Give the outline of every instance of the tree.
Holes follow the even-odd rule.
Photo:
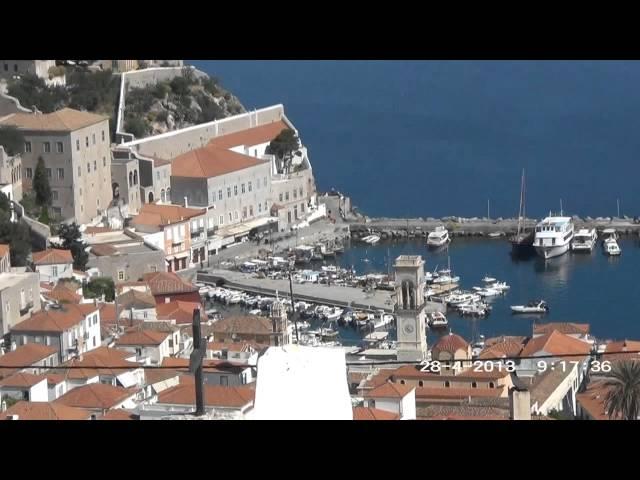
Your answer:
[[[36,203],[40,206],[46,206],[50,205],[52,196],[51,190],[43,158],[39,156],[33,179],[33,188],[36,194]]]
[[[605,400],[605,410],[608,412],[609,418],[620,418],[628,420],[636,420],[640,414],[640,362],[634,361],[623,361],[614,365],[609,375],[609,377],[604,383],[604,387],[609,389],[608,393]]]
[[[266,153],[274,155],[282,164],[283,169],[288,170],[290,164],[294,154],[300,147],[300,143],[298,138],[294,131],[290,129],[285,129],[280,132],[277,137],[273,139],[267,147]]]
[[[100,298],[105,294],[105,301],[110,302],[114,301],[115,297],[115,287],[113,279],[109,277],[98,277],[89,281],[85,287],[83,293],[86,298]]]
[[[137,138],[143,138],[149,133],[150,127],[146,120],[142,118],[138,117],[129,117],[125,122],[125,131],[132,134]]]
[[[24,137],[21,131],[16,126],[0,126],[0,143],[4,148],[8,155],[12,156],[22,152],[24,145]]]
[[[87,245],[81,240],[82,235],[78,225],[75,223],[61,225],[59,230],[58,235],[62,241],[61,248],[68,249],[70,250],[74,261],[73,266],[77,269],[84,271],[89,258],[88,254],[85,250]]]
[[[21,222],[12,222],[10,219],[11,215],[9,199],[0,191],[0,243],[9,245],[10,250],[11,264],[14,266],[26,266],[28,258],[31,252],[31,242],[30,231],[27,225]]]

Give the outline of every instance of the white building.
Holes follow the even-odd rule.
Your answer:
[[[142,330],[138,331],[126,333],[116,340],[116,346],[120,349],[136,355],[136,360],[145,363],[149,362],[156,365],[162,363],[162,359],[169,356],[174,353],[174,336],[170,333],[151,330]]]
[[[416,408],[415,387],[388,382],[381,385],[368,392],[365,396],[365,406],[369,408],[373,408],[389,412],[398,415],[401,420],[416,420]]]
[[[73,275],[73,258],[70,250],[57,249],[54,248],[32,253],[32,261],[35,271],[39,273],[40,277],[40,282],[44,282],[57,283],[60,278],[71,278]]]
[[[0,381],[0,397],[7,396],[17,400],[34,401],[48,401],[48,397],[47,380],[45,376],[26,373],[17,373]]]

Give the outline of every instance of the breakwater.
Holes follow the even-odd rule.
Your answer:
[[[492,234],[500,234],[507,237],[516,233],[518,226],[518,218],[499,218],[495,219],[474,217],[470,218],[452,217],[437,218],[418,218],[412,219],[390,218],[366,218],[349,223],[352,238],[358,239],[371,234],[378,234],[383,239],[397,239],[425,237],[438,226],[444,225],[452,237],[482,237]],[[596,228],[600,234],[606,228],[614,228],[620,235],[637,235],[640,231],[640,221],[636,218],[625,217],[621,218],[603,217],[593,218],[589,217],[581,218],[574,215],[573,220],[576,231],[581,228]],[[539,220],[533,219],[526,219],[525,223],[526,229],[532,229]]]

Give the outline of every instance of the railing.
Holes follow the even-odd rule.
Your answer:
[[[204,232],[205,231],[204,228],[199,228],[199,229],[191,231],[191,238],[197,238],[201,236]]]
[[[28,302],[24,307],[20,309],[20,315],[22,316],[26,314],[32,309],[34,305],[33,302]]]
[[[214,236],[217,231],[217,226],[216,228],[210,229],[207,230],[207,237],[209,237]]]

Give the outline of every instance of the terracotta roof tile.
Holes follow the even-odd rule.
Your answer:
[[[417,419],[432,420],[508,420],[510,415],[508,410],[494,407],[477,406],[469,405],[430,405],[426,407],[418,407],[416,413]]]
[[[38,252],[32,252],[32,260],[34,265],[64,264],[73,263],[73,258],[70,250],[57,249],[53,248]]]
[[[387,382],[365,393],[365,397],[370,398],[403,398],[413,390],[416,388],[408,385],[404,385],[396,383]]]
[[[151,293],[143,292],[132,289],[118,296],[117,300],[120,308],[125,310],[130,308],[143,309],[155,308],[156,304],[155,299]]]
[[[509,372],[496,370],[490,372],[485,370],[481,370],[477,371],[472,368],[467,368],[464,370],[451,371],[451,373],[440,373],[422,372],[420,365],[405,365],[392,372],[391,378],[395,381],[402,379],[433,379],[452,380],[463,380],[467,379],[476,380],[482,379],[489,380],[493,379],[496,380],[509,376]]]
[[[139,420],[139,416],[131,412],[124,409],[115,409],[113,410],[109,410],[106,414],[101,416],[98,420]]]
[[[153,295],[157,295],[183,293],[198,292],[198,287],[182,279],[175,272],[156,272],[154,273],[148,273],[143,276],[144,281],[147,283]]]
[[[35,402],[19,401],[0,416],[0,420],[7,420],[7,416],[18,415],[18,420],[89,420],[91,413],[85,409],[72,407],[60,404],[45,402]]]
[[[9,387],[29,388],[41,382],[47,378],[43,375],[34,375],[29,373],[25,373],[19,372],[4,378],[0,382],[0,386]]]
[[[58,283],[53,289],[46,293],[44,295],[50,299],[55,301],[59,303],[73,303],[77,304],[82,301],[83,297],[65,285],[60,283]]]
[[[133,353],[115,348],[103,347],[99,347],[82,355],[82,359],[72,359],[52,370],[57,373],[63,373],[70,379],[80,379],[93,378],[100,375],[118,376],[127,371],[134,370],[141,368],[140,364],[127,360],[133,356]],[[75,368],[65,370],[64,366],[72,366]]]
[[[443,336],[432,346],[432,351],[445,351],[454,354],[456,351],[461,349],[466,351],[469,347],[469,343],[460,336],[456,334],[451,333]]]
[[[204,395],[205,405],[211,407],[243,408],[252,405],[255,397],[255,390],[247,387],[231,387],[225,386],[205,385],[204,390]],[[181,384],[165,390],[158,395],[158,404],[183,405],[195,405],[195,393],[194,389],[191,385]]]
[[[106,409],[113,408],[122,402],[136,394],[137,390],[133,388],[127,389],[110,385],[98,383],[92,383],[83,386],[74,388],[61,397],[56,400],[54,403],[83,408]]]
[[[24,130],[49,131],[73,131],[108,120],[108,117],[84,111],[81,111],[69,108],[65,108],[48,114],[15,113],[0,120],[0,124],[5,125],[13,125]]]
[[[640,359],[640,353],[624,353],[627,352],[640,352],[640,341],[628,340],[622,340],[624,341],[607,342],[605,352],[607,355],[603,357],[606,360]]]
[[[519,342],[509,341],[496,343],[483,349],[477,357],[481,359],[490,359],[508,357],[517,357],[523,348],[523,344]]]
[[[19,367],[28,365],[32,365],[48,357],[57,353],[57,349],[53,347],[34,343],[29,343],[18,347],[12,351],[0,356],[0,379],[17,371],[17,369],[12,367],[17,366]]]
[[[193,313],[194,309],[201,309],[202,307],[200,303],[173,300],[174,301],[162,304],[158,304],[156,307],[157,316],[158,320],[175,320],[176,324],[191,324],[193,321]]]
[[[116,342],[116,346],[129,346],[136,345],[157,346],[163,343],[170,335],[169,333],[150,330],[143,330],[134,332],[126,333],[119,338]]]
[[[97,256],[112,256],[120,253],[119,252],[118,249],[111,245],[107,244],[99,244],[91,247],[91,253]]]
[[[416,399],[440,398],[443,399],[465,399],[469,397],[501,397],[505,390],[505,386],[499,386],[496,388],[444,388],[422,387],[416,388]]]
[[[177,205],[164,205],[149,203],[145,203],[140,209],[138,215],[132,218],[131,225],[164,226],[187,221],[193,217],[206,214],[206,210],[202,209],[187,208]]]
[[[171,174],[174,177],[205,178],[211,178],[252,167],[269,163],[265,160],[260,160],[256,158],[229,150],[211,145],[203,147],[187,152],[177,157],[172,161]]]
[[[267,335],[273,333],[272,320],[258,316],[233,316],[231,317],[224,318],[214,323],[211,327],[211,331],[215,334],[226,333]]]
[[[114,324],[116,320],[116,311],[115,304],[106,303],[99,306],[100,313],[100,317],[101,325],[106,324]]]
[[[525,357],[532,356],[539,352],[545,352],[548,354],[562,356],[562,354],[590,354],[592,347],[590,344],[555,330],[552,332],[529,340],[519,355]]]
[[[605,403],[606,397],[610,389],[604,385],[604,381],[598,381],[596,382],[591,382],[584,392],[576,394],[576,400],[585,411],[595,420],[609,420],[609,416],[605,408]]]
[[[353,420],[363,421],[380,420],[399,420],[399,415],[389,412],[375,408],[359,407],[353,407]]]
[[[203,359],[203,368],[205,373],[210,372],[229,373],[238,374],[250,367],[246,364],[231,362],[231,361],[215,359]],[[189,358],[168,357],[164,357],[161,364],[162,368],[168,368],[166,367],[174,368],[179,371],[188,371],[189,367]]]
[[[225,350],[235,352],[247,352],[251,349],[257,351],[261,351],[269,347],[268,345],[264,345],[253,342],[207,342],[207,350],[218,351]]]
[[[533,334],[547,334],[555,330],[568,335],[577,334],[585,335],[589,333],[590,329],[590,325],[586,323],[557,322],[556,322],[552,323],[542,324],[536,324],[533,329]]]
[[[63,332],[83,321],[85,317],[94,312],[98,311],[98,307],[91,304],[83,304],[79,305],[73,304],[63,304],[60,309],[42,310],[34,314],[29,318],[15,325],[11,330],[16,332],[25,331]]]
[[[270,142],[274,139],[284,130],[291,128],[286,124],[280,120],[271,123],[216,137],[209,142],[209,145],[227,149],[242,145],[249,146],[262,144]]]

